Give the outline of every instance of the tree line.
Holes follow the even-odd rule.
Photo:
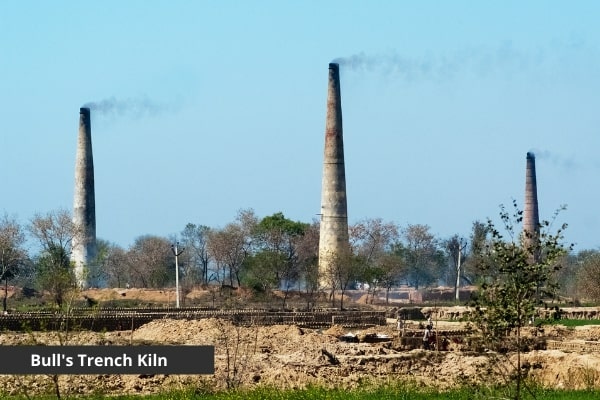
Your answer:
[[[493,238],[494,232],[489,223],[474,221],[468,238],[457,235],[447,238],[437,237],[428,225],[410,224],[403,226],[377,218],[361,220],[349,226],[350,253],[330,268],[325,277],[318,275],[319,222],[292,221],[279,212],[261,218],[251,209],[238,211],[234,220],[223,227],[210,227],[189,222],[176,237],[140,235],[128,249],[99,238],[97,260],[90,266],[88,279],[93,286],[155,288],[173,287],[175,279],[175,261],[171,247],[176,240],[184,251],[179,257],[180,287],[184,294],[196,286],[223,287],[248,287],[258,294],[267,294],[276,289],[282,290],[284,307],[289,291],[300,291],[316,296],[323,281],[343,295],[346,290],[362,287],[372,299],[379,293],[389,293],[392,288],[403,285],[418,289],[441,285],[454,287],[456,294],[462,285],[480,285],[489,271],[485,270],[486,247]],[[56,210],[34,216],[26,225],[5,214],[0,220],[0,281],[5,285],[3,307],[6,311],[6,295],[9,283],[52,293],[54,302],[61,306],[67,290],[76,284],[70,257],[72,241],[78,231],[68,211]],[[556,272],[563,286],[555,295],[600,302],[600,250],[582,250],[577,253],[569,252],[561,258],[562,268]]]

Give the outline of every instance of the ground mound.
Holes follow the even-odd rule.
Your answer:
[[[312,384],[349,388],[355,387],[366,381],[410,380],[425,385],[446,388],[461,384],[501,382],[509,362],[514,362],[514,358],[498,355],[499,365],[492,364],[493,355],[456,351],[443,352],[399,349],[397,341],[378,343],[352,343],[339,340],[339,336],[349,332],[341,326],[334,326],[325,331],[305,329],[290,325],[240,327],[220,319],[211,318],[199,320],[155,320],[134,331],[95,333],[88,332],[72,333],[66,337],[55,333],[5,333],[0,336],[0,345],[33,344],[58,344],[66,341],[70,344],[127,345],[134,344],[166,344],[215,345],[215,376],[147,375],[82,376],[60,376],[59,382],[64,394],[98,393],[115,394],[160,392],[168,387],[183,387],[190,385],[222,389],[229,386],[272,385],[283,388],[299,388]],[[587,354],[554,350],[537,351],[523,354],[524,370],[544,385],[563,388],[588,388],[600,386],[600,356],[596,353]],[[0,392],[8,394],[45,392],[53,385],[49,376],[7,377],[0,378]],[[588,341],[600,339],[600,326],[571,329],[557,326],[546,328],[545,334],[560,340]],[[394,324],[383,327],[377,327],[362,331],[352,330],[357,335],[376,332],[392,336],[397,334]]]

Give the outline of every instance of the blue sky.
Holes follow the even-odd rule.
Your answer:
[[[218,228],[233,220],[238,209],[253,208],[260,217],[282,211],[288,218],[309,222],[319,213],[328,65],[333,59],[340,60],[349,222],[378,217],[401,224],[426,224],[442,239],[458,233],[468,237],[473,220],[497,219],[500,204],[523,203],[526,152],[535,151],[541,217],[548,220],[559,206],[567,204],[559,222],[568,222],[567,241],[577,243],[576,250],[600,247],[600,192],[595,179],[600,171],[600,27],[597,22],[600,4],[592,1],[514,1],[492,2],[460,1],[343,1],[131,1],[76,2],[6,1],[0,3],[0,141],[2,196],[0,210],[27,222],[34,214],[72,206],[75,152],[80,105],[112,101],[118,109],[91,112],[96,182],[97,235],[125,247],[141,234],[168,236],[180,232],[188,221]]]

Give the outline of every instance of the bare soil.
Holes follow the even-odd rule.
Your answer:
[[[405,380],[421,385],[448,388],[456,385],[502,383],[516,360],[514,355],[504,356],[488,351],[479,352],[467,351],[466,337],[447,351],[406,350],[398,339],[381,343],[353,343],[342,341],[338,337],[351,331],[340,326],[334,326],[326,330],[310,330],[291,325],[239,327],[223,320],[211,319],[197,320],[155,320],[134,331],[97,333],[89,332],[73,333],[66,337],[50,332],[29,334],[5,332],[0,335],[0,346],[35,343],[56,344],[65,339],[70,344],[102,345],[163,344],[215,345],[215,370],[214,376],[152,375],[76,375],[59,376],[59,383],[64,394],[102,393],[107,395],[156,393],[171,388],[198,387],[213,390],[231,386],[252,387],[258,385],[269,385],[281,388],[301,388],[311,384],[334,387],[353,388],[368,382],[372,383]],[[524,370],[542,385],[558,388],[600,388],[600,353],[584,351],[534,350],[523,355]],[[0,394],[31,394],[51,391],[53,381],[47,376],[0,376]],[[549,339],[566,342],[600,341],[600,327],[592,326],[570,329],[561,326],[545,327],[543,335]],[[351,332],[361,337],[369,333],[397,336],[395,321],[389,320],[389,325]],[[167,293],[152,293],[139,289],[127,289],[127,296],[154,301],[167,300]],[[439,321],[436,326],[439,331],[465,328],[461,323]],[[87,294],[101,300],[110,300],[111,291]],[[121,296],[121,290],[114,290],[115,296]],[[530,335],[541,333],[530,331]]]

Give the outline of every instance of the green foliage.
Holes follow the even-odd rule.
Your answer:
[[[275,235],[283,235],[291,237],[303,235],[308,225],[308,224],[287,219],[282,212],[277,212],[271,216],[267,216],[261,220],[256,228],[258,234]]]
[[[515,232],[515,228],[522,220],[522,212],[513,204],[515,211],[511,216],[502,206],[500,216],[505,230],[510,240],[506,240],[502,234],[491,221],[488,221],[488,229],[491,234],[491,238],[484,251],[485,257],[481,257],[478,267],[483,273],[483,282],[480,287],[474,304],[476,308],[476,321],[488,340],[495,342],[501,340],[510,330],[525,326],[534,314],[536,306],[542,297],[552,295],[558,285],[553,279],[554,273],[560,269],[560,259],[567,251],[561,242],[566,224],[553,234],[545,230],[537,234],[526,233],[519,235]],[[543,222],[542,227],[548,228],[551,224]]]
[[[240,278],[242,284],[251,288],[258,293],[265,293],[277,287],[279,280],[278,273],[280,266],[286,262],[283,254],[277,252],[265,250],[247,258],[244,262]]]
[[[301,250],[304,237],[310,225],[305,223],[289,220],[280,212],[279,212],[261,219],[254,227],[252,234],[255,253],[246,259],[241,270],[241,282],[251,287],[258,292],[266,292],[285,284],[286,295],[293,282],[297,281],[300,277],[305,259]],[[283,300],[283,306],[285,308],[286,296]]]
[[[73,268],[69,256],[64,248],[59,246],[50,245],[47,251],[41,254],[37,260],[36,264],[37,268],[36,283],[41,290],[48,290],[52,295],[55,302],[58,307],[62,307],[67,292],[75,287],[76,282]]]
[[[540,303],[542,297],[552,295],[558,285],[553,279],[556,272],[560,270],[562,257],[567,251],[561,241],[566,223],[553,234],[547,231],[551,223],[543,222],[538,231],[517,233],[516,228],[522,221],[522,212],[513,201],[514,212],[511,216],[502,205],[500,215],[507,238],[488,220],[488,230],[491,236],[479,261],[479,269],[483,274],[483,280],[474,302],[475,310],[475,321],[481,331],[488,346],[517,351],[517,362],[512,373],[507,376],[508,380],[515,383],[515,389],[511,397],[521,399],[523,378],[521,368],[521,328],[527,324],[534,315],[536,305]],[[510,348],[511,342],[504,339],[511,333],[515,334],[514,348]]]
[[[570,319],[553,319],[549,320],[543,320],[540,325],[560,325],[564,326],[568,328],[573,327],[577,327],[591,325],[600,325],[600,320],[592,320]]]

